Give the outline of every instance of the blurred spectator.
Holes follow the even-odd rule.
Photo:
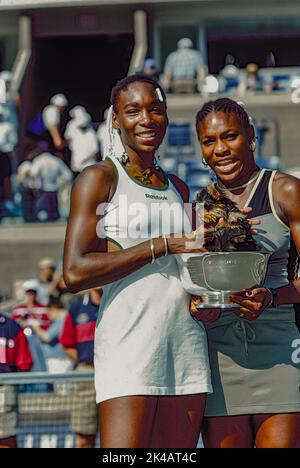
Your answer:
[[[37,290],[37,298],[39,302],[45,305],[48,305],[50,301],[50,296],[53,296],[56,289],[56,282],[55,278],[56,262],[52,258],[48,257],[44,257],[38,262],[39,276],[37,282],[38,289]]]
[[[240,71],[238,67],[233,63],[226,63],[224,67],[220,70],[219,77],[220,92],[231,92],[235,93],[238,89],[240,82]],[[235,59],[232,57],[231,55],[232,59]]]
[[[66,318],[60,339],[60,341],[66,353],[77,365],[77,370],[81,372],[89,372],[93,371],[94,344],[94,336],[97,317],[102,293],[102,288],[92,289],[89,293],[78,299],[72,304]],[[77,434],[77,440],[76,444],[78,448],[89,448],[94,447],[97,428],[97,414],[94,384],[90,382],[77,382],[74,387],[74,408],[71,419],[71,430]]]
[[[13,133],[13,137],[18,143],[19,123],[20,101],[20,95],[16,90],[13,83],[13,77],[11,72],[7,71],[2,71],[0,74],[0,81],[4,81],[4,88],[5,92],[4,97],[0,103],[4,108],[7,113],[6,117],[7,121],[10,125],[11,131]]]
[[[56,299],[51,299],[49,305],[47,306],[48,316],[51,322],[50,326],[46,331],[37,324],[32,325],[32,328],[36,335],[40,338],[44,355],[46,362],[48,372],[53,373],[62,373],[71,369],[73,365],[72,361],[66,356],[60,343],[59,344],[59,339],[63,326],[66,315],[66,311],[60,301]]]
[[[154,59],[152,58],[147,58],[144,63],[143,72],[144,74],[157,81],[159,81],[159,73],[156,68],[156,64]]]
[[[28,280],[23,283],[23,288],[25,296],[25,301],[15,307],[12,312],[12,318],[17,321],[24,328],[33,324],[39,325],[43,330],[47,330],[49,327],[51,322],[50,322],[47,311],[45,305],[38,301],[37,295],[39,288],[39,282],[36,280]]]
[[[260,91],[261,89],[261,83],[259,79],[259,68],[258,64],[254,63],[250,63],[246,65],[247,79],[247,91],[253,92]]]
[[[202,85],[206,75],[206,69],[203,63],[202,57],[199,51],[192,49],[193,44],[190,38],[183,38],[178,41],[177,47],[178,47],[177,51],[171,53],[167,58],[164,69],[164,74],[163,79],[166,90],[175,93],[195,93],[197,90],[201,92]]]
[[[75,175],[81,172],[86,167],[96,163],[99,159],[99,146],[96,132],[91,124],[91,117],[90,115],[83,106],[75,106],[69,113],[71,119],[68,123],[63,137],[68,141],[71,154],[71,161],[70,166]]]
[[[50,145],[50,149],[55,155],[58,150],[62,154],[64,159],[65,163],[69,165],[69,152],[67,143],[63,137],[63,131],[65,126],[64,115],[66,108],[68,104],[68,101],[65,95],[61,93],[58,93],[51,97],[49,105],[45,107],[42,113],[43,122],[48,132],[48,138],[47,140]]]
[[[8,120],[8,111],[3,104],[0,104],[0,220],[4,213],[5,209],[5,205],[9,202],[11,203],[12,196],[11,192],[11,188],[10,177],[12,173],[12,154],[17,141],[16,135],[12,128],[11,124]]]
[[[35,372],[46,371],[46,363],[40,340],[33,332],[32,326],[39,325],[43,330],[47,330],[51,323],[49,319],[46,307],[37,301],[38,282],[35,280],[28,280],[23,283],[23,288],[25,296],[25,301],[20,304],[13,309],[11,317],[19,323],[23,329],[29,344],[33,360],[33,365],[30,372]],[[28,391],[32,391],[34,390],[39,391],[47,390],[47,385],[39,385],[25,384],[23,390]]]
[[[23,215],[25,222],[31,222],[35,221],[34,212],[34,207],[36,199],[36,190],[34,186],[33,179],[31,175],[31,168],[33,159],[40,154],[41,151],[39,147],[34,147],[27,153],[24,161],[18,166],[17,171],[17,178],[22,195]]]
[[[34,158],[31,167],[30,172],[32,179],[32,183],[36,190],[36,195],[34,211],[34,216],[35,220],[42,222],[54,221],[60,218],[58,203],[58,191],[72,181],[72,173],[64,163],[56,156],[47,151],[47,143],[40,143],[40,154]]]
[[[253,93],[257,92],[262,91],[262,82],[259,77],[259,65],[255,63],[248,63],[245,68],[245,72],[240,74],[240,80],[238,89],[239,95],[243,95],[246,93]]]
[[[8,140],[5,145],[6,147],[4,150],[0,149],[2,151],[9,155],[11,168],[12,172],[15,173],[17,163],[16,148],[19,138],[19,123],[20,101],[20,96],[14,86],[12,73],[6,70],[5,70],[0,73],[0,79],[4,84],[4,93],[0,105],[2,109],[5,123],[8,127]],[[10,180],[9,176],[4,182],[4,195],[6,210],[9,214],[15,211],[15,206],[13,200]]]
[[[31,369],[33,362],[32,356],[24,333],[21,327],[13,320],[0,312],[0,373],[25,372]],[[15,387],[8,385],[0,385],[0,448],[15,448],[17,444],[16,442],[17,426],[17,396]]]

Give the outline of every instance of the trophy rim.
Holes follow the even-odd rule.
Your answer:
[[[232,252],[210,252],[186,253],[181,259],[180,273],[181,279],[186,285],[190,283],[191,287],[187,286],[187,291],[191,293],[191,289],[199,289],[199,294],[209,293],[211,297],[216,296],[221,292],[225,294],[233,294],[240,293],[241,291],[251,287],[260,287],[264,283],[268,268],[269,260],[272,254],[264,251],[236,251]],[[213,282],[206,273],[205,263],[211,258],[212,265],[215,259],[217,266],[219,257],[221,264],[227,257],[235,263],[235,274],[236,278],[232,282],[232,287],[225,286],[226,282],[218,281],[217,276]],[[249,264],[251,273],[245,273],[244,280],[238,281],[238,270],[243,271],[241,270],[242,264],[245,268],[245,262]],[[260,268],[256,270],[251,269],[259,263]],[[199,267],[202,272],[199,277],[197,273]],[[241,266],[238,260],[239,256],[241,259]],[[213,286],[220,283],[220,287]]]

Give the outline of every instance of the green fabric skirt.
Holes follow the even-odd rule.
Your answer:
[[[206,411],[207,417],[218,416],[253,414],[271,414],[300,412],[300,334],[296,324],[292,321],[294,316],[291,306],[283,306],[280,311],[275,309],[265,311],[257,321],[250,322],[240,319],[227,310],[220,320],[206,326],[208,337],[210,361],[212,374],[213,393],[208,396]],[[283,317],[288,321],[282,321]]]

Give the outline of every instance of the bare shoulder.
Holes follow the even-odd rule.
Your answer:
[[[288,174],[281,172],[277,172],[274,179],[274,184],[273,191],[276,199],[284,201],[288,201],[288,198],[293,199],[297,198],[300,202],[300,179]]]
[[[189,189],[187,185],[184,181],[174,174],[169,174],[169,177],[171,181],[177,190],[180,194],[184,202],[188,202],[189,200]]]
[[[82,171],[74,183],[73,188],[73,195],[78,194],[81,199],[92,196],[96,198],[108,200],[110,197],[112,191],[114,191],[115,185],[117,180],[113,165],[108,161],[104,160],[97,164],[89,166]]]
[[[75,184],[81,184],[85,181],[89,181],[91,182],[106,179],[104,180],[110,181],[114,181],[114,171],[113,167],[111,163],[105,160],[93,165],[89,166],[82,171],[77,178]]]
[[[273,193],[275,209],[278,215],[283,222],[291,227],[295,222],[299,223],[299,218],[300,188],[300,180],[290,175],[281,172],[277,172],[274,179],[273,189]]]

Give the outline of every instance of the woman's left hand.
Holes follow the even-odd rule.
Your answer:
[[[203,302],[200,296],[191,296],[190,305],[190,312],[193,318],[197,320],[197,321],[201,321],[205,323],[210,323],[215,321],[219,319],[221,314],[221,310],[216,308],[212,309],[197,309],[197,305],[198,305]]]
[[[234,309],[234,312],[237,316],[246,320],[252,321],[257,319],[267,307],[271,305],[273,298],[271,293],[268,289],[264,288],[259,288],[251,288],[239,293],[233,294],[230,297],[231,301],[242,306],[243,307]]]

